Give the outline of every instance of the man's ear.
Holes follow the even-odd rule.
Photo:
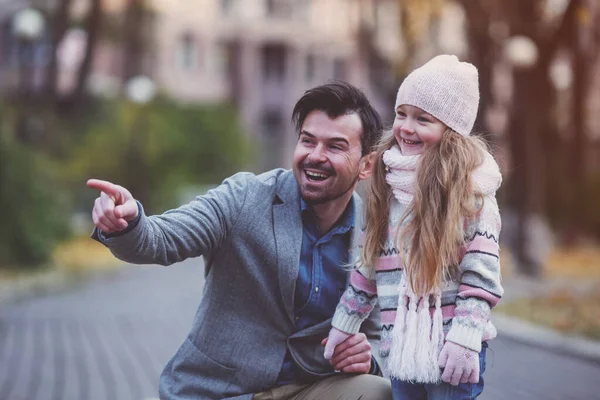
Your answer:
[[[367,179],[371,176],[376,160],[376,152],[372,151],[361,158],[359,168],[359,180],[363,180]]]

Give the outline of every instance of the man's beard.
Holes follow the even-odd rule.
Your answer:
[[[338,199],[346,195],[348,192],[353,190],[356,184],[359,180],[358,173],[349,185],[348,188],[341,192],[331,195],[327,196],[327,195],[321,197],[315,198],[308,198],[304,196],[302,189],[300,189],[301,196],[306,203],[311,206],[324,204]]]

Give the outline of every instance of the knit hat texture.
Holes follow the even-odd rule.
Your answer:
[[[395,110],[401,105],[411,105],[419,108],[430,114],[461,135],[467,136],[471,133],[477,114],[480,95],[479,96],[478,69],[470,63],[459,61],[455,55],[438,55],[422,66],[410,73],[402,83],[397,94]]]

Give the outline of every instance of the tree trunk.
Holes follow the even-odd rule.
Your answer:
[[[145,19],[144,0],[128,0],[127,8],[125,12],[124,27],[123,62],[122,78],[124,83],[128,82],[132,78],[142,73],[143,62],[145,53],[144,43]]]
[[[492,82],[494,64],[497,59],[497,55],[498,51],[496,43],[489,33],[489,28],[492,21],[492,16],[494,4],[486,0],[460,0],[466,15],[466,34],[469,47],[469,60],[479,69],[480,97],[479,111],[475,125],[475,130],[482,134],[487,140],[491,141],[493,137],[487,124],[486,117],[490,103],[493,97]]]
[[[102,7],[101,0],[93,0],[86,21],[87,43],[84,57],[78,72],[76,85],[70,99],[70,105],[75,106],[81,104],[85,97],[86,93],[86,87],[89,76],[92,70],[93,62],[99,36],[102,19]]]
[[[68,28],[70,19],[70,12],[72,0],[60,0],[59,4],[56,8],[56,12],[52,19],[52,34],[50,60],[46,70],[46,74],[44,82],[45,86],[45,90],[44,90],[47,103],[53,106],[56,102],[58,73],[57,50],[58,46],[63,38]]]
[[[586,41],[585,33],[584,29],[591,29],[591,22],[583,23],[576,16],[572,19],[571,44],[573,51],[573,66],[572,117],[571,121],[573,129],[572,134],[570,163],[571,167],[573,200],[571,204],[574,208],[573,223],[573,232],[576,238],[585,232],[587,224],[585,218],[586,214],[587,178],[586,170],[587,164],[587,152],[586,123],[588,116],[586,110],[586,104],[590,79],[590,67],[593,61],[590,55],[593,42]],[[585,12],[581,6],[580,12]]]

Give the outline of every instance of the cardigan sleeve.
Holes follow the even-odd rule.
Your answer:
[[[377,303],[377,290],[374,270],[365,267],[361,267],[352,271],[350,278],[350,282],[337,307],[332,322],[332,326],[340,330],[349,334],[354,334],[358,332],[361,324],[370,314]]]
[[[486,196],[481,210],[475,218],[467,223],[467,238],[463,256],[460,264],[461,278],[456,301],[456,307],[451,329],[445,339],[476,351],[481,351],[481,343],[485,328],[490,319],[491,310],[498,302],[504,293],[501,284],[501,277],[499,257],[499,237],[501,226],[500,216],[495,196]]]

